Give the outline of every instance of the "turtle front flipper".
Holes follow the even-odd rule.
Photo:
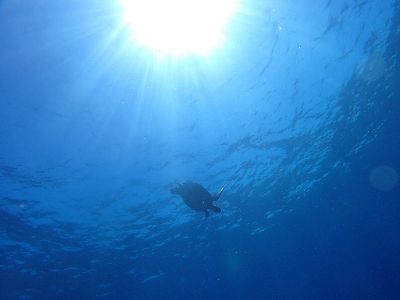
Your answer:
[[[208,210],[203,211],[205,212],[205,218],[207,219],[209,217],[209,213]]]
[[[212,201],[217,201],[219,199],[221,195],[224,190],[225,186],[223,186],[219,192],[213,195],[213,197]]]

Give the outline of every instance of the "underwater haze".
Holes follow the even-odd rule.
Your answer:
[[[187,54],[179,56],[158,53],[135,42],[129,29],[121,21],[124,8],[116,1],[41,0],[31,1],[1,0],[0,5],[0,299],[400,299],[400,1],[394,0],[289,0],[275,1],[243,0],[227,25],[224,42],[207,55]],[[191,210],[171,189],[184,182],[197,182],[213,194],[226,187],[216,204],[222,211],[206,218],[203,212]]]

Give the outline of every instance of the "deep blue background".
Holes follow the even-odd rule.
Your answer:
[[[100,4],[95,1],[38,1],[34,4],[2,0],[0,10],[0,298],[5,299],[255,299],[278,298],[312,299],[362,298],[397,299],[400,295],[400,202],[399,183],[400,161],[400,6],[398,1],[273,2],[269,3],[245,2],[247,10],[232,22],[227,45],[208,58],[187,58],[157,62],[148,50],[134,47],[125,28],[119,28],[120,10],[113,2]],[[223,212],[208,218],[191,211],[168,191],[173,184],[185,180],[199,181],[212,191],[227,185],[219,204]]]

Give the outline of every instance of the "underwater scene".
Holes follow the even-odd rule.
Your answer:
[[[400,299],[400,0],[213,0],[56,0],[0,0],[0,299]]]

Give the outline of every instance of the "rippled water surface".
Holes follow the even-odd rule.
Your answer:
[[[224,45],[207,56],[158,57],[143,47],[135,46],[121,23],[121,8],[112,1],[5,1],[0,5],[0,299],[334,299],[356,298],[398,299],[400,295],[400,189],[400,2],[395,0],[245,1],[231,22]],[[218,205],[223,211],[206,219],[203,213],[191,210],[169,190],[184,181],[198,182],[213,193],[226,186]]]

